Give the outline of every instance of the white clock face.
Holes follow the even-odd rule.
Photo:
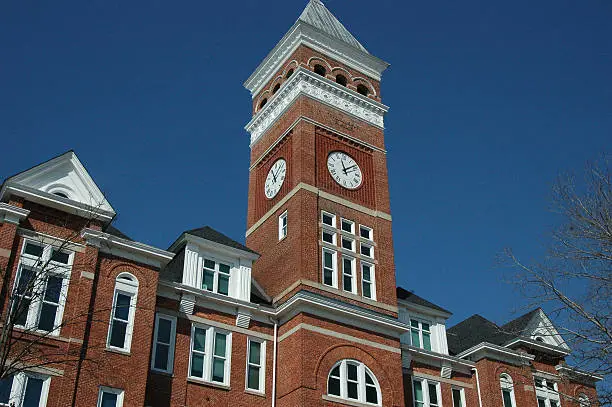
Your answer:
[[[356,189],[361,186],[363,179],[362,171],[354,159],[344,152],[338,151],[334,151],[329,154],[327,164],[328,169],[333,179],[339,184],[345,188],[350,189]]]
[[[286,173],[287,167],[285,159],[278,159],[273,165],[269,171],[265,183],[265,196],[270,199],[277,195],[280,189],[283,184],[286,177]]]

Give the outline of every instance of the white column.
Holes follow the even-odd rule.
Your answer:
[[[185,249],[185,257],[182,283],[189,286],[195,287],[199,287],[198,283],[199,275],[198,271],[199,255],[197,248],[188,244]]]

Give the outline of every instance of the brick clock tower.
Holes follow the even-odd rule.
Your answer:
[[[253,276],[278,310],[277,386],[275,398],[279,407],[358,405],[404,406],[400,336],[408,328],[398,320],[391,219],[383,120],[388,108],[380,101],[380,78],[388,64],[370,54],[319,0],[311,0],[297,21],[244,84],[253,97],[253,117],[246,127],[250,135],[251,156],[247,226],[247,244],[262,256],[254,263]]]

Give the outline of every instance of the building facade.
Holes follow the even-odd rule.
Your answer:
[[[383,119],[388,109],[382,102],[380,80],[388,64],[369,53],[319,0],[311,0],[295,23],[244,84],[252,95],[253,115],[246,128],[250,135],[250,164],[246,243],[242,244],[207,226],[183,232],[167,250],[134,241],[111,225],[116,213],[72,150],[5,180],[0,191],[0,257],[3,348],[0,357],[5,366],[0,383],[0,406],[37,407],[91,406],[106,407],[135,406],[276,406],[503,407],[550,407],[583,406],[595,400],[596,376],[567,366],[564,359],[571,353],[542,310],[536,310],[501,327],[477,315],[447,330],[450,312],[396,286]]]

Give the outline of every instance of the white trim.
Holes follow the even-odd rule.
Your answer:
[[[279,216],[278,221],[278,241],[282,240],[287,237],[288,233],[288,211],[286,210]]]
[[[151,370],[154,371],[172,374],[174,365],[174,358],[176,335],[177,317],[160,313],[156,313],[155,318],[155,325],[153,337],[153,341],[151,363]],[[169,346],[168,354],[166,364],[167,362],[167,369],[160,369],[155,367],[157,347],[159,342],[158,337],[159,319],[169,320],[171,324],[170,333],[170,344],[163,344]]]
[[[332,250],[324,247],[322,250],[322,265],[321,269],[322,271],[321,280],[323,285],[338,289],[338,272],[337,251]],[[332,263],[331,267],[332,281],[331,285],[325,283],[325,274],[330,270],[325,264],[325,255],[327,254],[331,255]]]
[[[591,381],[595,382],[600,381],[604,379],[604,377],[591,372],[585,371],[574,367],[562,365],[558,365],[554,367],[559,373],[561,375],[567,375],[587,378]]]
[[[411,382],[412,387],[413,401],[413,407],[442,407],[442,402],[440,380],[438,379],[433,380],[419,376],[413,375]],[[415,382],[419,382],[421,386],[421,391],[424,399],[417,403],[416,396],[416,392],[414,388]],[[436,390],[436,404],[431,404],[431,396],[429,390],[429,386],[430,384],[434,385]]]
[[[124,390],[120,389],[103,386],[100,386],[98,396],[97,407],[101,407],[102,405],[102,399],[103,393],[116,394],[117,396],[117,402],[115,407],[121,407],[123,406],[124,396]]]
[[[38,407],[44,407],[47,405],[48,395],[50,385],[51,377],[47,375],[28,371],[24,372],[20,372],[12,376],[12,384],[9,396],[9,404],[1,404],[2,406],[9,405],[21,406],[27,389],[27,383],[30,378],[38,379],[42,381],[40,396]]]
[[[500,346],[485,342],[482,342],[458,354],[457,357],[462,358],[466,358],[479,360],[485,357],[501,358],[502,361],[516,362],[518,361],[520,365],[527,363],[535,359],[535,356],[530,354],[514,351]]]
[[[265,394],[265,388],[266,380],[265,382],[266,364],[266,343],[268,342],[259,338],[247,337],[247,344],[245,378],[245,391],[254,393],[259,394]],[[250,342],[259,343],[260,345],[260,358],[259,365],[253,364],[255,367],[258,367],[260,372],[259,377],[259,389],[253,389],[248,387],[248,381],[249,369],[252,364],[250,360]]]
[[[532,348],[549,353],[566,356],[572,352],[567,349],[546,343],[524,338],[516,338],[505,344],[504,346],[509,348],[515,345],[527,345]]]
[[[193,322],[192,321],[189,354],[189,360],[187,376],[189,379],[217,385],[230,386],[232,342],[232,333],[228,331],[209,326]],[[215,357],[222,357],[224,361],[224,371],[223,382],[214,381],[212,374]],[[192,376],[192,364],[194,351],[203,356],[203,377]],[[194,335],[195,329],[200,329],[205,331],[205,351],[194,350]],[[222,334],[226,336],[225,351],[225,356],[214,355],[214,347],[217,334]]]
[[[129,273],[125,272],[121,272],[115,279],[115,286],[113,294],[113,301],[110,316],[109,326],[107,336],[107,348],[124,352],[130,352],[133,333],[136,309],[137,309],[138,281],[136,277]],[[124,339],[124,346],[122,347],[115,346],[111,344],[113,324],[115,319],[121,322],[126,322],[126,329]],[[117,318],[116,317],[117,299],[119,295],[129,297],[130,301],[128,312],[128,317],[127,321]]]
[[[457,391],[459,392],[460,403],[460,407],[466,407],[465,392],[464,388],[462,387],[456,386],[452,386],[451,389],[451,397],[452,395],[451,404],[454,407],[455,407],[455,396],[454,392]]]
[[[341,402],[345,401],[361,403],[368,406],[382,406],[382,394],[378,380],[371,370],[362,362],[351,359],[343,359],[335,364],[330,370],[327,377],[327,396],[332,399],[336,398]],[[377,403],[370,403],[366,401],[366,390],[368,386],[376,388],[377,398]],[[329,384],[331,378],[340,382],[340,395],[330,394]],[[348,384],[352,383],[357,385],[357,398],[348,397]],[[356,369],[357,379],[351,379],[348,374],[348,365],[353,365]],[[331,373],[338,367],[339,376],[332,376]],[[374,384],[368,384],[365,376],[369,376]]]
[[[0,202],[0,223],[9,223],[17,225],[21,222],[20,221],[28,217],[31,211],[21,208],[2,202]]]

